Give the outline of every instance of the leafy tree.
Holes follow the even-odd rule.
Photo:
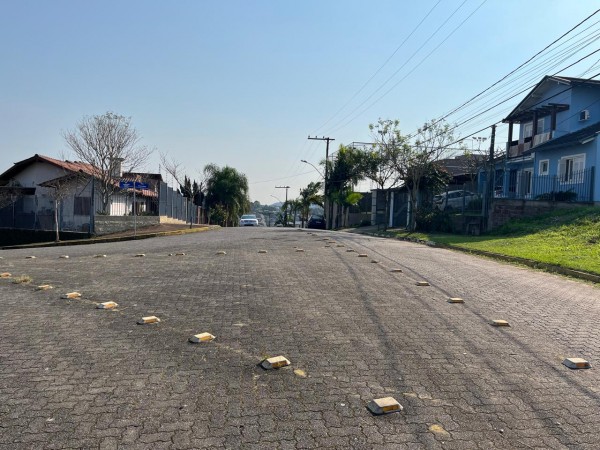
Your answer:
[[[430,121],[417,130],[416,138],[412,144],[405,143],[397,149],[399,150],[393,163],[394,168],[408,190],[411,208],[411,212],[408,227],[410,231],[415,231],[417,215],[420,205],[420,199],[421,185],[428,176],[435,174],[435,162],[444,155],[449,144],[454,141],[453,129],[447,123]]]
[[[210,222],[211,218],[221,225],[226,226],[233,226],[237,225],[237,220],[240,215],[249,210],[250,204],[248,193],[249,188],[247,178],[244,174],[240,173],[235,169],[228,166],[221,168],[214,164],[207,164],[204,169],[206,188],[205,198]],[[225,214],[221,213],[223,210]]]
[[[385,192],[385,215],[384,228],[387,227],[387,217],[389,217],[390,199],[391,189],[400,185],[403,179],[397,168],[397,162],[401,154],[406,153],[408,145],[408,139],[400,133],[399,120],[379,119],[376,124],[370,124],[369,128],[375,143],[372,150],[365,152],[364,158],[365,158],[364,164],[365,176],[376,184],[379,189]]]
[[[140,138],[136,130],[131,125],[131,119],[108,111],[105,115],[86,116],[77,124],[75,130],[64,132],[63,137],[78,159],[91,165],[95,168],[95,176],[98,181],[103,213],[108,214],[111,197],[115,191],[119,190],[119,186],[116,180],[121,174],[121,169],[130,172],[144,164],[151,153],[145,146],[139,145]]]

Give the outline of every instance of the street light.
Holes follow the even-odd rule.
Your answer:
[[[313,167],[319,174],[323,179],[324,177],[323,173],[316,167],[316,166],[309,162],[305,160],[301,160],[301,162],[305,163]]]
[[[288,216],[287,212],[288,208],[288,189],[291,187],[287,185],[285,186],[275,186],[275,188],[284,189],[286,190],[286,195],[285,206],[284,217],[285,225],[283,226],[287,227],[288,225]]]

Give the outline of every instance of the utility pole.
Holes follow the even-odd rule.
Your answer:
[[[490,220],[489,221],[490,216],[491,204],[493,199],[495,187],[495,178],[494,151],[495,141],[496,125],[494,124],[491,129],[491,135],[489,153],[489,168],[487,184],[485,204],[484,214],[485,224],[485,231],[487,231],[489,226]]]
[[[309,140],[315,140],[326,141],[326,158],[325,163],[324,190],[324,196],[326,204],[324,210],[326,217],[326,228],[331,230],[332,203],[328,198],[328,167],[329,149],[329,145],[330,141],[334,141],[335,139],[328,137],[310,137],[310,134],[308,137]]]
[[[285,209],[284,216],[284,222],[285,222],[284,226],[287,227],[288,223],[287,217],[288,203],[288,189],[291,187],[286,185],[287,186],[275,186],[275,188],[279,188],[287,190],[286,191]]]

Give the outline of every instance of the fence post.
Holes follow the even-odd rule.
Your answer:
[[[594,202],[594,186],[595,170],[595,166],[592,166],[590,169],[590,185],[589,183],[590,190],[589,202]]]

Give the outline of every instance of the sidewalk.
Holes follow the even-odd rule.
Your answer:
[[[115,242],[131,240],[146,239],[154,237],[185,234],[218,229],[221,227],[214,225],[194,225],[191,229],[189,224],[185,225],[181,224],[162,224],[153,226],[138,228],[134,233],[133,229],[105,235],[94,237],[88,239],[68,240],[57,242],[47,242],[35,243],[1,247],[1,249],[7,249],[30,248],[81,245],[110,242]]]

